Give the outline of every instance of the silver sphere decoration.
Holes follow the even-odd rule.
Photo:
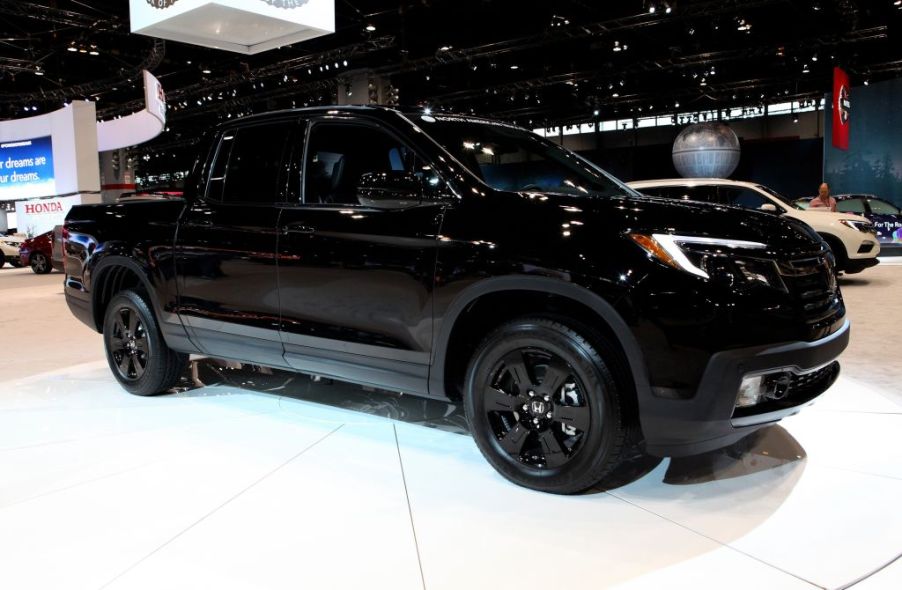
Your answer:
[[[682,177],[693,178],[726,178],[736,170],[740,159],[740,146],[738,138],[733,130],[722,122],[710,122],[691,125],[682,131],[673,144],[672,157],[675,168]]]

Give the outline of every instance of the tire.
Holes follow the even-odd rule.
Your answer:
[[[464,406],[474,439],[485,458],[500,474],[518,485],[545,492],[560,494],[577,493],[602,483],[623,462],[628,429],[617,384],[599,350],[569,324],[552,318],[528,317],[505,323],[485,338],[470,362],[465,381]]]
[[[52,269],[50,262],[46,256],[40,252],[36,252],[30,257],[29,263],[32,270],[35,274],[48,274]]]
[[[144,294],[128,290],[116,295],[108,305],[105,313],[103,335],[108,364],[113,374],[125,390],[135,395],[148,396],[166,392],[174,386],[187,366],[188,356],[170,349],[164,341],[156,318]]]

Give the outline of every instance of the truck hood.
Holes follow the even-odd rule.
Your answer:
[[[661,233],[741,240],[764,243],[773,255],[792,257],[820,252],[823,246],[822,240],[813,229],[806,224],[787,216],[698,202],[682,201],[642,195],[592,196],[577,197],[552,193],[515,193],[520,197],[531,201],[542,220],[536,223],[546,223],[555,217],[560,218],[560,226],[576,227],[591,234],[602,231],[624,234],[632,232]]]

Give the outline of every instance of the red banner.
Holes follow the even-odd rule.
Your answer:
[[[849,150],[849,136],[851,112],[851,92],[848,74],[842,68],[834,67],[833,101],[832,146],[842,150]]]

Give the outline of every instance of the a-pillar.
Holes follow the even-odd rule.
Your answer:
[[[136,190],[134,160],[129,154],[127,149],[119,149],[100,153],[101,177],[101,194],[103,203],[114,203],[118,197],[127,192],[132,192]]]

